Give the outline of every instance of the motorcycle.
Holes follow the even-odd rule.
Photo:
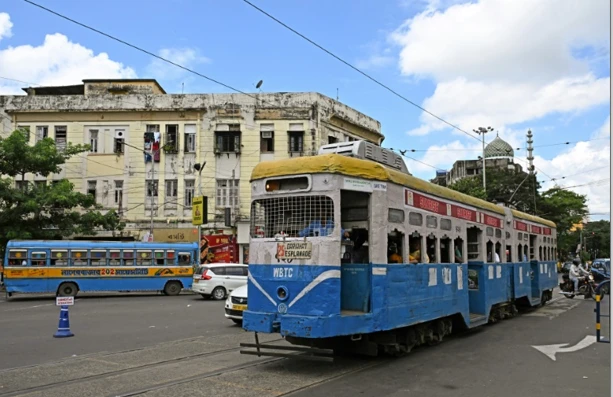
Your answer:
[[[594,280],[593,274],[588,276],[584,276],[579,279],[578,289],[579,293],[576,295],[584,295],[586,300],[590,298],[596,300],[596,294],[595,292],[597,285]],[[567,273],[563,275],[563,281],[559,285],[561,292],[559,292],[569,299],[573,299],[575,295],[574,292],[574,284]],[[601,299],[604,295],[602,290],[600,293]]]

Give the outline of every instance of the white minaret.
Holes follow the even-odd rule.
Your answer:
[[[533,162],[534,158],[533,153],[533,145],[532,147],[533,142],[532,138],[533,136],[531,130],[528,130],[527,135],[527,158],[529,165],[528,170],[530,174],[533,174],[535,168],[534,167]]]

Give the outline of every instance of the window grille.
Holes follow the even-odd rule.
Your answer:
[[[435,216],[426,216],[426,226],[430,228],[437,228],[437,217]]]
[[[422,214],[414,212],[410,212],[409,215],[409,224],[417,226],[421,226],[423,221],[422,216]]]
[[[67,143],[67,127],[65,126],[56,126],[55,129],[55,138],[56,146],[58,151],[62,151],[65,150]]]
[[[284,234],[289,237],[302,237],[331,235],[334,225],[334,211],[333,200],[326,196],[301,196],[297,197],[286,197],[257,200],[252,203],[251,214],[251,223],[250,232],[252,238],[269,238]]]
[[[441,231],[442,230],[451,230],[452,228],[452,223],[450,219],[441,219],[440,224]]]
[[[97,153],[98,151],[98,139],[99,137],[98,130],[89,130],[90,138],[90,152],[93,153]]]
[[[121,204],[123,205],[122,201],[123,197],[123,181],[115,181],[115,204]]]
[[[36,142],[38,142],[42,140],[43,139],[48,137],[48,126],[37,126],[36,129]]]

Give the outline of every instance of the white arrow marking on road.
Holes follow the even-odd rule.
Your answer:
[[[565,353],[574,352],[582,349],[587,347],[596,342],[596,337],[592,335],[588,335],[581,341],[574,346],[570,347],[563,347],[568,345],[568,343],[548,345],[538,346],[531,346],[538,350],[554,361],[556,361],[555,353]]]

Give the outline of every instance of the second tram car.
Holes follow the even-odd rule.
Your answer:
[[[556,230],[553,222],[479,199],[418,179],[410,174],[402,158],[393,152],[363,141],[324,145],[317,156],[262,162],[252,172],[251,231],[248,288],[248,309],[244,312],[243,329],[256,332],[256,344],[243,344],[257,349],[257,353],[245,349],[241,353],[267,355],[257,340],[257,333],[279,333],[294,345],[374,355],[383,352],[400,355],[418,345],[436,343],[456,328],[471,328],[516,315],[518,305],[537,306],[551,299],[557,280],[555,255]]]

